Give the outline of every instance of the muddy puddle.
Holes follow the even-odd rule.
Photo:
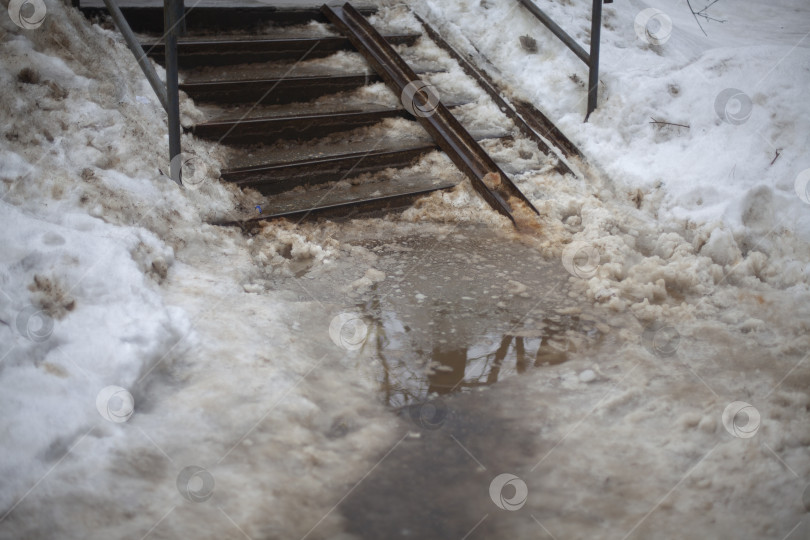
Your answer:
[[[300,300],[317,299],[324,307],[341,306],[343,310],[331,320],[330,339],[347,350],[347,362],[357,368],[358,376],[373,377],[380,391],[380,399],[395,410],[439,396],[469,392],[542,367],[560,364],[576,353],[604,343],[609,322],[570,294],[569,274],[559,260],[544,257],[528,243],[485,227],[465,226],[444,234],[387,236],[385,241],[356,237],[338,239],[343,245],[347,242],[373,253],[376,258],[363,283],[348,292],[345,283],[357,278],[357,266],[346,260],[323,272],[308,272],[305,267],[296,271],[302,291]]]
[[[517,294],[505,293],[512,298],[496,301],[502,306],[487,310],[484,306],[493,290],[475,292],[461,282],[444,284],[444,293],[454,291],[460,298],[429,297],[423,293],[414,298],[401,293],[375,295],[367,302],[356,306],[358,312],[365,313],[368,335],[363,346],[366,359],[371,359],[383,399],[392,408],[421,402],[433,395],[446,395],[487,386],[532,368],[564,363],[570,354],[597,342],[602,338],[595,321],[575,314],[560,313],[551,306],[552,298],[521,297]],[[512,280],[506,287],[516,289],[523,286],[523,282]],[[350,324],[349,335],[344,338],[351,340],[354,332]],[[554,289],[549,289],[548,295],[554,297]],[[421,282],[422,290],[431,288]]]
[[[335,284],[356,279],[357,267],[353,273],[338,264],[323,275],[304,273],[300,283],[325,306],[340,305],[344,311],[331,321],[330,338],[347,349],[345,366],[374,381],[380,398],[400,421],[401,439],[336,507],[352,538],[491,538],[502,525],[486,488],[494,471],[523,467],[536,435],[516,425],[514,415],[539,413],[535,411],[507,410],[520,401],[514,382],[599,349],[603,355],[619,346],[604,316],[570,293],[570,275],[559,260],[546,258],[527,241],[483,227],[465,226],[443,234],[386,236],[384,241],[345,237],[338,240],[362,247],[377,256],[369,276],[378,280],[354,296],[355,302],[346,302],[346,289]],[[579,377],[585,383],[592,374],[578,366]],[[319,537],[317,526],[310,537]]]
[[[569,276],[559,261],[546,259],[530,246],[484,228],[455,229],[444,236],[407,236],[380,241],[361,241],[361,245],[379,257],[373,268],[385,274],[385,279],[373,285],[347,313],[339,325],[339,340],[358,349],[360,362],[366,363],[379,386],[382,400],[393,409],[422,402],[432,396],[442,396],[475,390],[536,368],[563,363],[573,354],[602,342],[607,325],[597,316],[583,311],[580,302],[569,297]]]

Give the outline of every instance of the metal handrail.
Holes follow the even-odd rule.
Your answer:
[[[137,61],[158,98],[164,109],[168,112],[169,107],[166,89],[153,67],[137,38],[132,31],[120,9],[113,0],[103,0],[115,24],[121,32],[128,46],[135,56]]]
[[[179,112],[179,99],[177,37],[185,32],[185,15],[184,0],[164,0],[164,29],[166,65],[166,86],[159,78],[137,38],[114,0],[103,0],[104,3],[116,26],[123,36],[127,45],[135,57],[145,76],[155,92],[168,117],[170,168],[170,176],[178,185],[182,185],[182,158],[177,157],[182,153],[180,137],[181,131]],[[72,0],[72,5],[78,9],[80,5],[80,0]]]
[[[181,132],[179,108],[178,60],[177,51],[177,40],[182,28],[184,17],[184,0],[164,0],[164,24],[166,75],[166,85],[168,101],[167,113],[168,118],[170,166],[171,178],[180,185],[182,185],[182,170],[181,143],[180,138]]]
[[[598,90],[599,56],[601,28],[602,3],[612,3],[612,0],[593,0],[591,24],[590,54],[582,47],[531,0],[517,0],[522,4],[589,67],[588,99],[587,110],[585,121],[587,121],[590,115],[597,106]]]

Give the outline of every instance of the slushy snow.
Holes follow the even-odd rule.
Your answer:
[[[342,223],[270,224],[253,236],[209,223],[230,219],[255,196],[216,181],[228,151],[184,135],[183,145],[207,170],[202,184],[181,190],[169,178],[165,115],[118,32],[92,25],[62,2],[47,0],[43,26],[23,31],[0,11],[0,238],[0,538],[352,538],[349,512],[336,506],[358,487],[374,486],[374,474],[419,473],[435,433],[391,413],[380,398],[380,377],[367,349],[352,346],[368,332],[361,306],[381,290],[413,299],[408,309],[423,316],[437,293],[397,287],[419,267],[420,256],[383,239],[408,236],[432,237],[439,253],[444,243],[483,226],[503,242],[559,264],[568,303],[555,314],[590,316],[606,341],[592,348],[544,342],[569,358],[446,402],[460,417],[482,420],[457,436],[471,449],[442,470],[453,477],[417,498],[470,502],[458,538],[475,527],[480,537],[632,537],[801,538],[810,533],[806,490],[810,473],[809,353],[810,347],[810,205],[796,191],[797,180],[810,165],[808,5],[800,0],[716,2],[702,34],[685,4],[633,1],[605,5],[599,109],[584,123],[584,65],[516,2],[489,0],[417,0],[409,4],[460,49],[485,65],[513,97],[526,99],[545,112],[581,149],[588,160],[571,162],[577,176],[562,176],[526,139],[484,143],[541,212],[534,233],[519,235],[464,183],[450,192],[433,194],[400,215]],[[510,277],[512,261],[488,259],[490,246],[481,243],[444,276],[468,298],[487,285],[493,314],[520,299],[542,300],[545,292]],[[441,93],[474,99],[459,115],[470,130],[507,130],[512,125],[435,45],[423,38],[415,49],[421,59],[446,65],[450,73],[431,76]],[[590,1],[535,0],[581,43],[588,43]],[[490,480],[501,472],[515,473],[528,487],[529,497],[520,512],[501,511],[489,499]],[[637,16],[646,8],[660,9],[673,24],[670,37],[654,44],[636,32]],[[595,249],[600,261],[587,276],[564,273],[576,255],[565,250],[576,241]],[[393,0],[373,20],[396,29],[418,28],[415,18]],[[759,416],[751,437],[725,421],[737,402],[751,403]],[[340,313],[355,313],[351,336],[330,336],[330,322]],[[420,174],[447,175],[448,161],[433,156],[414,167]],[[183,97],[183,123],[188,126],[205,114]],[[373,515],[408,524],[406,504]],[[536,55],[520,47],[521,34],[538,40]],[[676,328],[677,345],[657,330]]]

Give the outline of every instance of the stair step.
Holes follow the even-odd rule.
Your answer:
[[[396,129],[386,129],[385,123],[347,133],[338,133],[314,140],[300,141],[280,141],[274,144],[261,144],[246,146],[224,146],[225,158],[230,168],[238,168],[279,165],[301,161],[323,159],[358,152],[371,152],[386,149],[403,149],[432,144],[433,140],[417,123],[406,120],[393,120],[398,124]],[[476,140],[495,139],[511,136],[511,132],[506,132],[501,129],[481,129],[472,132]]]
[[[380,212],[388,212],[409,207],[419,197],[439,190],[450,189],[457,185],[457,181],[419,177],[382,182],[371,182],[340,188],[325,188],[317,190],[288,192],[278,195],[263,205],[261,214],[255,213],[238,220],[223,224],[245,226],[269,219],[284,218],[295,220],[311,219],[317,217],[348,218]]]
[[[265,195],[271,195],[281,193],[299,186],[311,186],[339,180],[347,177],[376,172],[392,167],[397,168],[405,167],[430,152],[440,150],[435,144],[426,144],[406,149],[389,149],[361,152],[354,152],[340,155],[280,164],[272,164],[223,170],[220,177],[225,181],[232,182],[242,187],[250,187]]]
[[[204,123],[194,126],[193,133],[198,137],[209,140],[214,140],[223,144],[249,144],[268,143],[281,139],[313,139],[332,133],[373,125],[387,118],[406,117],[408,113],[402,109],[386,109],[374,111],[358,111],[285,117],[267,117]]]
[[[354,74],[350,75],[339,75],[292,77],[276,77],[256,80],[210,81],[183,83],[179,88],[195,101],[213,103],[260,103],[266,105],[310,101],[325,95],[352,90],[370,84],[376,83],[382,80],[379,76],[370,74]]]
[[[266,195],[278,194],[299,186],[312,186],[359,176],[363,174],[374,173],[390,168],[403,168],[409,166],[428,153],[441,150],[435,143],[430,142],[403,148],[384,148],[322,156],[281,163],[270,163],[227,169],[221,171],[221,179],[245,187],[250,187]],[[510,136],[494,137],[508,140]]]
[[[340,36],[323,36],[274,39],[186,39],[178,41],[178,60],[180,68],[185,69],[207,66],[218,66],[286,60],[299,61],[303,59],[323,58],[342,50],[353,50],[351,43],[347,38]],[[158,41],[143,41],[142,45],[148,56],[163,66],[165,63],[165,43]],[[393,45],[401,45],[412,46],[421,34],[394,34],[385,36],[386,40]]]
[[[257,117],[252,118],[248,117],[202,123],[194,126],[191,131],[198,137],[209,140],[215,140],[220,143],[234,145],[265,144],[280,140],[303,140],[320,138],[333,133],[348,131],[373,125],[389,118],[411,118],[412,116],[403,108],[386,108],[373,110],[331,112],[314,114]],[[463,104],[448,104],[451,109]]]
[[[311,21],[328,22],[317,8],[276,7],[270,6],[242,7],[192,6],[188,2],[184,13],[188,33],[201,30],[209,33],[227,31],[251,32],[271,24],[281,26],[303,25]],[[139,6],[120,6],[122,12],[134,32],[160,34],[164,33],[163,5],[145,7]],[[92,2],[82,0],[81,12],[88,18],[107,16],[108,12],[101,2]],[[366,16],[376,13],[376,8],[368,6],[359,9]]]

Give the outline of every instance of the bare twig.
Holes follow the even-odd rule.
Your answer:
[[[781,154],[781,152],[777,148],[775,156],[771,162],[770,165],[772,166]]]
[[[703,28],[698,18],[697,14],[692,7],[691,4],[690,0],[687,0],[687,4],[694,17],[696,22],[701,30],[704,34],[704,35],[708,36],[704,29]]]
[[[711,7],[713,5],[719,1],[720,0],[713,0],[713,1],[706,5],[699,13],[701,13],[705,11]]]
[[[681,124],[662,121],[659,121],[654,118],[651,117],[651,124],[662,125],[667,125],[681,127],[689,129],[690,127],[689,125],[685,125]]]
[[[718,19],[699,12],[695,15],[701,16],[708,21],[712,21],[714,22],[723,23],[727,21],[724,19]]]
[[[711,2],[702,9],[695,14],[704,18],[708,21],[712,21],[722,23],[727,21],[719,19],[709,16],[706,12],[710,7],[720,0],[714,0]]]
[[[694,17],[696,22],[704,35],[708,36],[705,30],[702,26],[698,18],[701,17],[708,21],[713,21],[723,23],[726,21],[719,19],[709,16],[706,12],[710,7],[720,0],[714,0],[712,1],[699,11],[695,11],[692,7],[690,0],[687,0],[687,4]]]

